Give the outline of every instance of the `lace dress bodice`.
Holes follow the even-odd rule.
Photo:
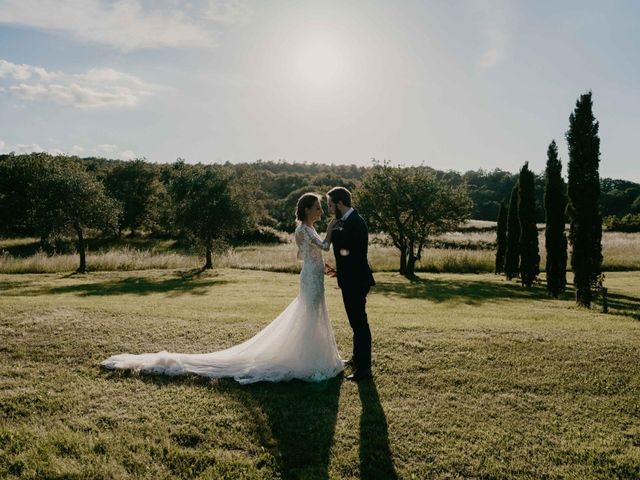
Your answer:
[[[324,266],[323,251],[329,251],[329,244],[322,241],[315,229],[305,224],[300,224],[296,229],[295,236],[296,243],[298,247],[298,254],[297,258],[303,262],[303,265],[300,276],[300,297],[302,301],[310,306],[315,306],[322,299],[324,299]]]

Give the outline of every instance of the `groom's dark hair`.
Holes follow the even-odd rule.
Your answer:
[[[347,207],[351,207],[351,201],[352,197],[350,192],[346,188],[342,187],[335,187],[326,194],[332,199],[332,201],[337,204],[340,200]]]

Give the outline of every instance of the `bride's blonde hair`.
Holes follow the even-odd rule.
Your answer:
[[[306,216],[305,210],[312,207],[315,203],[317,201],[321,202],[321,195],[314,193],[305,193],[298,199],[296,209],[296,217],[297,221],[301,222],[305,220]]]

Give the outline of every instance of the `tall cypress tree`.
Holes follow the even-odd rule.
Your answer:
[[[496,241],[497,245],[495,264],[495,273],[500,275],[504,270],[507,235],[507,216],[508,210],[505,199],[500,203],[497,222],[497,237]]]
[[[519,249],[520,227],[518,217],[518,183],[516,183],[513,188],[509,204],[507,219],[507,237],[505,257],[505,267],[504,272],[507,279],[510,280],[518,276],[519,272],[519,262],[520,254]]]
[[[527,287],[531,287],[539,272],[539,258],[538,234],[535,219],[535,198],[534,183],[535,181],[533,172],[529,170],[527,161],[520,171],[519,179],[518,198],[518,218],[520,225],[520,273],[522,285]]]
[[[544,201],[546,225],[545,233],[546,263],[547,290],[549,295],[556,298],[564,291],[566,284],[567,240],[564,232],[565,224],[566,199],[564,182],[561,176],[562,165],[558,157],[557,144],[553,140],[548,148],[545,176],[545,186]]]
[[[592,92],[580,96],[576,104],[576,108],[569,118],[569,128],[566,134],[569,154],[568,175],[568,195],[569,205],[567,211],[571,219],[569,239],[572,245],[571,263],[574,275],[574,284],[576,288],[576,300],[579,305],[590,307],[592,298],[592,290],[601,280],[602,250],[601,242],[602,232],[602,217],[599,212],[598,204],[600,192],[599,164],[600,158],[600,140],[598,134],[599,124],[595,119],[592,109]]]

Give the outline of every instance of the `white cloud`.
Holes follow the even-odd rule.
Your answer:
[[[114,158],[125,160],[129,160],[140,157],[130,149],[121,149],[117,144],[99,144],[92,147],[83,147],[78,145],[74,145],[71,150],[74,155],[91,156]]]
[[[37,152],[43,152],[44,150],[40,145],[36,144],[8,144],[4,141],[0,141],[0,153],[8,153],[13,152],[16,154],[28,153]]]
[[[117,149],[117,145],[111,144],[100,144],[95,147],[91,150],[97,153],[111,153],[115,151]]]
[[[213,22],[228,24],[237,24],[246,23],[251,20],[252,12],[243,0],[209,0],[207,9],[205,12],[205,18]]]
[[[505,32],[497,30],[490,30],[486,32],[488,42],[488,46],[486,50],[479,59],[478,66],[484,69],[490,68],[501,62],[505,56],[508,41],[508,37]]]
[[[35,101],[42,100],[83,108],[93,108],[119,106],[133,106],[137,104],[137,97],[126,89],[118,88],[111,91],[100,91],[75,84],[67,85],[54,84],[42,85],[33,85],[22,84],[10,87],[11,92],[18,97],[22,99]]]
[[[135,159],[141,157],[130,149],[120,149],[116,144],[99,144],[93,147],[83,147],[76,144],[71,147],[70,151],[55,147],[44,148],[38,144],[34,143],[30,144],[8,144],[3,140],[0,139],[0,154],[13,152],[16,154],[26,154],[36,152],[45,152],[54,155],[59,155],[92,156],[114,158],[125,160]]]
[[[80,108],[131,107],[137,105],[142,97],[151,95],[162,89],[161,86],[145,82],[139,78],[110,68],[97,68],[81,74],[68,74],[61,72],[50,72],[41,67],[24,64],[16,64],[0,58],[0,79],[6,77],[25,81],[9,87],[10,92],[20,99],[32,101],[47,101]],[[31,83],[26,82],[34,77]]]
[[[140,157],[130,149],[121,150],[117,145],[113,144],[100,144],[96,146],[91,148],[84,148],[83,151],[84,151],[83,156],[102,156],[110,158],[115,158],[123,160],[129,160]]]
[[[81,41],[107,45],[126,51],[148,48],[175,47],[209,47],[214,45],[214,32],[199,23],[206,14],[200,9],[187,8],[185,2],[171,2],[170,6],[160,2],[144,3],[138,0],[120,0],[115,2],[103,0],[0,0],[0,23],[20,25],[52,31],[64,32]],[[206,16],[211,20],[228,23],[236,23],[244,14],[239,2],[235,1],[218,1],[209,3]]]
[[[30,69],[28,65],[20,65],[11,63],[4,60],[0,59],[0,78],[10,76],[17,80],[26,80],[30,78],[31,74]]]
[[[137,157],[135,153],[131,150],[126,150],[121,152],[119,158],[125,160],[129,160],[133,159]]]
[[[478,33],[482,41],[482,50],[476,65],[481,69],[489,69],[498,65],[506,58],[509,50],[509,44],[513,28],[514,20],[517,14],[517,10],[513,2],[506,0],[493,0],[490,2],[483,0],[469,0],[468,6],[478,28]]]

